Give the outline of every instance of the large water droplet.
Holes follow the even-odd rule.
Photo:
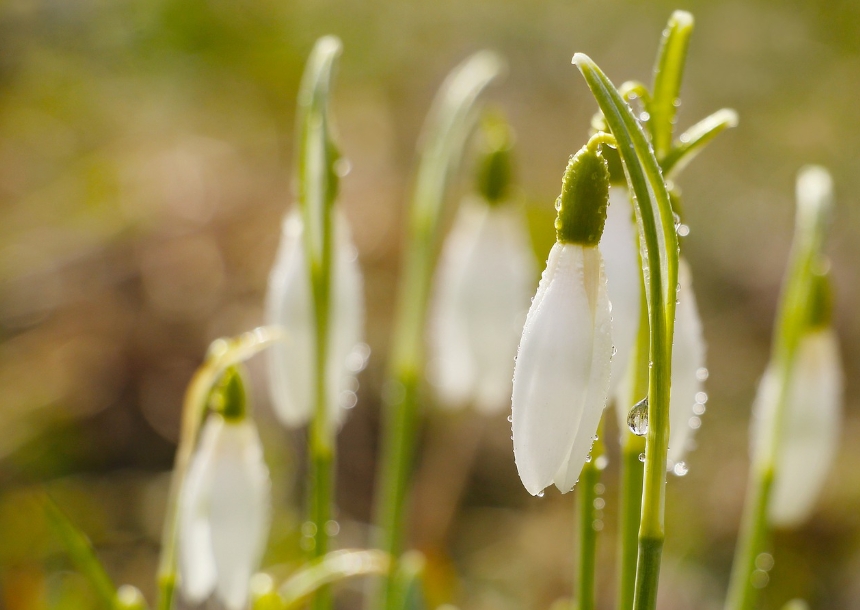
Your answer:
[[[543,490],[539,492],[538,491],[537,497],[540,498],[544,497],[545,493]]]
[[[677,476],[681,477],[686,475],[689,471],[688,467],[684,461],[680,461],[674,465],[673,469],[673,473]]]
[[[648,399],[647,397],[634,405],[629,412],[627,418],[627,425],[633,434],[640,437],[646,435],[648,430]]]

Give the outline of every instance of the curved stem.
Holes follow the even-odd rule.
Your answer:
[[[643,267],[649,318],[650,345],[649,352],[649,425],[646,442],[646,454],[634,604],[637,610],[651,610],[655,607],[664,532],[665,470],[668,451],[672,341],[675,312],[675,292],[678,270],[678,246],[669,196],[657,160],[642,129],[618,91],[590,58],[578,53],[572,60],[580,70],[599,105],[618,144],[628,182],[634,195],[634,205],[641,235],[645,238],[645,257]]]

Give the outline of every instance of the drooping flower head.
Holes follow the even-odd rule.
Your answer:
[[[612,349],[610,313],[602,257],[597,247],[604,228],[608,200],[609,178],[606,160],[600,155],[598,141],[594,138],[571,159],[564,174],[561,194],[557,201],[557,241],[551,251],[536,294],[526,319],[514,372],[512,404],[513,441],[516,465],[524,485],[531,494],[537,495],[553,483],[564,493],[573,488],[590,451],[608,395]]]
[[[246,397],[240,373],[235,369],[229,369],[213,394],[217,412],[209,415],[202,429],[199,444],[192,459],[180,499],[179,528],[179,557],[182,593],[190,602],[200,603],[214,593],[229,610],[241,610],[247,603],[251,576],[256,572],[263,554],[270,516],[270,480],[256,428],[246,411]]]
[[[511,393],[511,380],[518,341],[529,304],[535,268],[522,213],[510,199],[510,155],[511,139],[505,125],[497,123],[485,128],[487,147],[478,165],[478,195],[470,197],[461,204],[452,229],[446,240],[437,270],[428,336],[430,374],[443,406],[456,407],[472,404],[484,414],[505,409]]]

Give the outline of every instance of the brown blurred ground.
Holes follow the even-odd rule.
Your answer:
[[[339,496],[342,546],[366,544],[380,393],[414,142],[433,93],[448,69],[470,52],[488,46],[508,57],[510,76],[490,96],[509,116],[518,134],[518,174],[539,258],[550,248],[553,203],[567,156],[582,145],[595,104],[569,59],[576,50],[590,54],[615,82],[648,79],[661,28],[673,8],[689,8],[697,18],[679,121],[682,128],[724,105],[739,110],[741,125],[714,144],[680,178],[691,234],[685,241],[709,343],[708,409],[688,476],[670,480],[662,608],[718,608],[725,587],[745,484],[748,407],[767,357],[772,320],[793,224],[793,175],[806,162],[824,163],[835,174],[838,208],[831,243],[847,383],[847,416],[839,459],[812,522],[800,531],[777,535],[768,608],[800,595],[822,609],[860,607],[860,464],[858,387],[860,331],[860,202],[860,5],[853,2],[622,2],[618,0],[473,2],[138,0],[61,2],[9,0],[0,7],[0,425],[0,606],[22,610],[46,600],[58,607],[88,607],[90,596],[46,534],[27,494],[44,482],[94,540],[116,581],[137,584],[151,597],[160,517],[183,389],[210,340],[261,324],[262,300],[283,214],[290,204],[291,131],[298,78],[313,41],[322,34],[339,34],[345,46],[333,102],[343,151],[353,164],[340,197],[358,243],[368,299],[368,341],[374,350],[357,406],[340,437]],[[502,416],[483,427],[463,503],[449,527],[450,555],[433,560],[433,594],[472,609],[542,609],[570,590],[572,496],[528,497],[515,476],[507,423]],[[263,431],[279,504],[267,563],[296,562],[302,438],[275,426],[267,403],[262,362],[251,362],[258,417],[270,423]],[[437,459],[473,425],[431,415],[427,459],[456,470],[456,462]],[[605,608],[612,600],[615,470],[607,470],[607,525],[598,595]],[[344,591],[343,603],[356,604],[356,591]]]

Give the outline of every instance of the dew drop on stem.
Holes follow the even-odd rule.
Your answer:
[[[627,418],[627,424],[631,432],[637,436],[645,436],[648,431],[648,399],[647,397],[634,405],[629,412]]]

